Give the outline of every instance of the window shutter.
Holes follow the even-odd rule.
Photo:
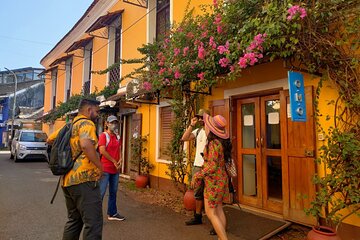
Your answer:
[[[166,107],[164,107],[160,108],[160,150],[160,154],[159,154],[161,159],[170,159],[170,157],[167,153],[167,150],[170,143],[173,135],[172,133],[171,124],[174,117],[172,110],[170,106]]]

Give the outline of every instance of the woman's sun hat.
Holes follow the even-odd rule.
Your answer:
[[[227,122],[225,118],[223,116],[219,115],[212,117],[209,115],[205,113],[204,112],[203,119],[204,121],[206,126],[210,129],[209,130],[217,136],[223,139],[225,139],[229,138],[229,134],[227,130],[226,129]]]

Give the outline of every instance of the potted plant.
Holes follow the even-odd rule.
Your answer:
[[[147,136],[136,136],[131,139],[131,161],[132,163],[137,165],[139,169],[138,175],[137,175],[135,179],[135,183],[136,187],[141,188],[145,188],[149,183],[149,175],[150,171],[154,168],[154,164],[150,163],[148,158],[143,155],[147,152],[147,148],[144,146],[147,142]]]
[[[357,130],[353,129],[356,125],[352,127],[346,126],[342,123],[339,127],[339,122],[345,116],[338,116],[334,127],[330,127],[327,136],[327,143],[320,148],[320,157],[318,161],[326,166],[327,170],[324,176],[315,176],[314,181],[319,187],[311,207],[306,211],[314,216],[319,220],[325,219],[325,225],[332,226],[336,228],[332,228],[321,226],[316,226],[308,233],[308,240],[317,239],[340,239],[337,234],[337,230],[340,224],[348,217],[353,214],[359,215],[360,211],[360,196],[359,183],[360,169],[359,165],[360,151],[360,139],[356,136]],[[335,109],[340,110],[339,106],[335,104]]]

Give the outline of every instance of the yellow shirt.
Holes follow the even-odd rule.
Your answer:
[[[62,186],[66,187],[90,181],[96,181],[100,179],[99,169],[82,153],[76,160],[73,167],[64,177]],[[80,139],[90,139],[93,143],[95,148],[97,148],[98,140],[96,133],[96,129],[95,125],[91,120],[87,119],[83,119],[76,122],[73,126],[72,132],[72,136],[70,140],[70,144],[73,158],[79,155],[81,151],[80,143]],[[58,134],[60,129],[53,133],[49,136],[49,140],[54,140]],[[79,114],[73,121],[74,122],[80,118],[87,118],[83,115]]]

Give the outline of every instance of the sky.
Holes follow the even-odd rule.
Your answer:
[[[5,71],[4,67],[11,69],[29,67],[42,68],[40,61],[60,40],[63,36],[67,34],[84,13],[91,4],[93,0],[0,0],[0,71]]]

